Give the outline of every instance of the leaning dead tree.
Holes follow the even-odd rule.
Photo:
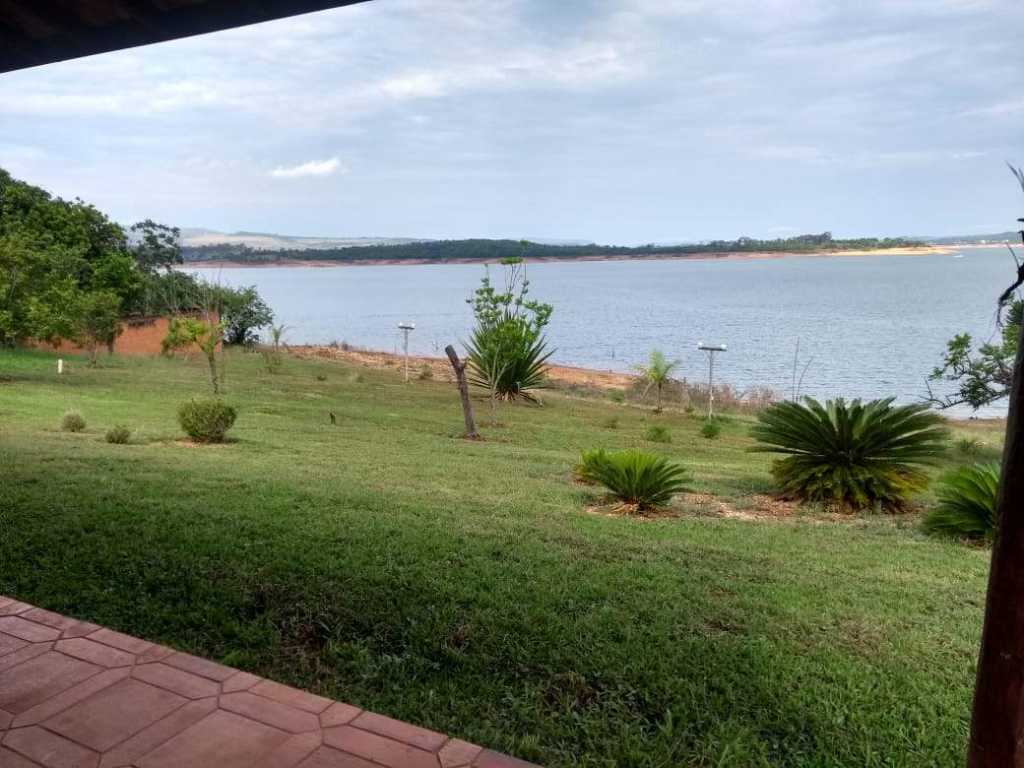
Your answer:
[[[480,435],[477,431],[469,391],[468,383],[465,371],[467,362],[460,360],[455,349],[451,344],[444,348],[454,370],[460,395],[465,423],[465,437],[469,439],[479,439]]]
[[[1006,436],[996,514],[997,530],[992,556],[974,701],[968,757],[968,768],[1024,768],[1024,323],[1022,323],[1009,405]],[[1024,281],[1024,265],[1019,265],[1016,283],[1000,298],[1005,302]],[[1014,170],[1024,191],[1024,173]],[[1020,234],[1024,243],[1024,229]]]

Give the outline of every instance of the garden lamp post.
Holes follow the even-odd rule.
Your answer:
[[[708,352],[709,365],[708,388],[708,418],[713,418],[713,381],[714,357],[716,353],[728,351],[726,345],[707,345],[702,342],[698,342],[698,350],[704,351]]]
[[[409,335],[411,331],[415,329],[415,324],[411,322],[403,322],[398,325],[398,327],[403,333],[404,374],[404,379],[407,384],[409,380],[409,362],[408,355]]]

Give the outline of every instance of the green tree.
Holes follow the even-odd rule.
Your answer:
[[[675,369],[682,363],[678,360],[669,361],[660,350],[655,349],[651,351],[648,364],[634,367],[647,382],[647,386],[644,391],[645,398],[651,387],[655,387],[657,401],[655,411],[662,412],[662,398],[664,386],[671,381],[671,376]]]
[[[84,306],[85,296],[97,292],[115,296],[122,302],[136,301],[142,281],[129,253],[124,231],[94,207],[79,200],[67,201],[53,197],[43,190],[12,178],[7,172],[0,169],[0,343],[9,344],[30,337],[48,341],[77,338],[82,323],[78,307]]]
[[[972,336],[968,333],[959,334],[949,341],[941,366],[935,368],[930,377],[930,381],[944,381],[957,385],[954,394],[940,397],[931,394],[930,401],[943,409],[965,403],[976,409],[1009,396],[1013,378],[1016,357],[1024,319],[1024,301],[1016,295],[1016,291],[1024,282],[1024,266],[1011,247],[1011,253],[1017,265],[1017,280],[998,299],[999,324],[1001,329],[999,341],[986,343],[974,350]],[[1011,165],[1010,169],[1024,193],[1024,171]],[[1021,234],[1024,243],[1024,230]]]
[[[183,263],[180,244],[180,229],[160,224],[150,219],[132,225],[131,232],[139,239],[132,249],[135,261],[144,272],[152,273],[161,270],[169,271],[175,266]]]
[[[223,366],[218,366],[217,354],[222,345],[224,334],[224,324],[220,321],[214,321],[212,313],[208,312],[204,317],[182,316],[172,318],[169,324],[168,334],[162,342],[162,352],[167,354],[194,346],[201,351],[207,361],[210,385],[214,396],[219,395],[223,384]]]
[[[222,320],[225,328],[225,342],[234,345],[254,345],[259,339],[258,329],[273,324],[274,313],[261,297],[253,285],[236,289],[222,288],[215,290]]]
[[[89,351],[90,365],[95,365],[100,347],[104,346],[112,350],[114,342],[122,330],[121,309],[121,298],[113,291],[95,291],[81,294],[76,309],[74,336],[77,343]]]

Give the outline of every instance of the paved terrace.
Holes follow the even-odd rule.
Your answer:
[[[448,736],[293,688],[149,642],[0,596],[0,768],[343,768],[526,768],[529,764]]]

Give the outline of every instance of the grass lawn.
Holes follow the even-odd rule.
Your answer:
[[[327,361],[288,359],[280,375],[263,373],[259,356],[237,353],[228,359],[228,399],[240,412],[230,445],[198,447],[181,441],[174,413],[182,400],[205,391],[204,362],[115,359],[94,370],[75,359],[71,374],[58,378],[52,354],[3,351],[0,365],[0,592],[553,766],[955,766],[963,760],[989,552],[920,535],[913,517],[868,516],[839,521],[808,514],[785,520],[729,519],[684,509],[677,519],[637,520],[587,513],[598,492],[572,483],[571,468],[583,448],[643,445],[684,460],[696,478],[695,489],[740,507],[769,488],[769,456],[747,453],[749,417],[731,418],[716,441],[701,438],[699,418],[553,393],[544,408],[512,406],[479,443],[458,439],[462,418],[454,386],[437,380],[402,384],[397,372],[359,369]],[[79,409],[89,425],[80,435],[58,431],[62,413]],[[136,431],[131,445],[107,445],[102,434],[116,423]],[[671,444],[644,443],[642,435],[654,422],[670,427]],[[1001,441],[998,424],[960,428],[992,444]]]

